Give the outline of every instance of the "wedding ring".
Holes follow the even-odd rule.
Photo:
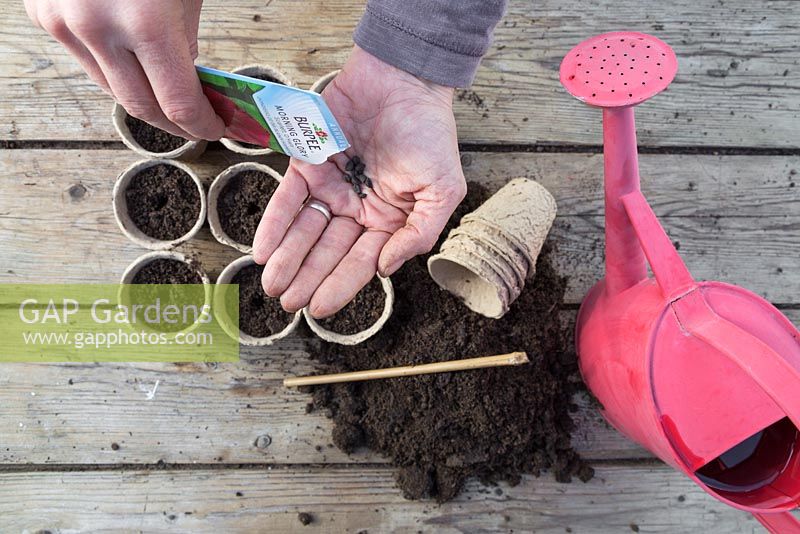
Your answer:
[[[332,214],[328,206],[320,201],[312,199],[305,205],[320,212],[326,218],[327,222],[330,222],[332,218]]]

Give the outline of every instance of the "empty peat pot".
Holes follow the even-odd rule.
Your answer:
[[[321,94],[325,88],[341,71],[341,69],[337,69],[322,76],[315,81],[312,85],[309,90]]]
[[[317,336],[326,341],[343,345],[356,345],[370,338],[380,331],[391,316],[394,304],[394,290],[390,279],[376,276],[361,290],[349,304],[333,315],[324,319],[315,319],[305,307],[303,313],[310,328]]]
[[[277,83],[288,86],[293,85],[290,79],[283,73],[275,67],[265,64],[251,64],[238,67],[232,70],[233,73],[254,78],[261,80]],[[234,140],[223,137],[220,141],[224,146],[232,151],[243,154],[253,156],[270,154],[274,151],[271,149]]]
[[[117,132],[123,142],[128,148],[145,157],[154,158],[191,160],[197,158],[205,151],[207,144],[206,140],[191,141],[172,135],[128,114],[126,110],[120,105],[115,102],[112,112],[112,121]]]
[[[155,251],[144,254],[136,259],[126,268],[121,277],[118,302],[122,304],[133,303],[150,303],[154,295],[131,296],[131,292],[135,290],[133,286],[141,284],[155,285],[166,284],[194,284],[203,286],[202,293],[195,295],[188,290],[174,296],[181,301],[188,300],[197,300],[197,310],[210,310],[212,291],[209,277],[199,264],[188,259],[181,253],[174,251]],[[173,330],[186,332],[196,327],[198,323],[196,321],[183,328],[174,329],[164,324],[158,325],[167,329],[150,327],[151,330],[169,331]],[[191,302],[164,302],[164,306],[171,304],[187,304]],[[131,327],[137,326],[131,323]]]
[[[281,180],[281,175],[269,166],[252,162],[244,162],[229,167],[217,176],[210,186],[208,194],[208,219],[212,234],[220,243],[230,246],[246,254],[250,254],[255,233],[268,202]]]
[[[204,188],[196,174],[185,164],[171,160],[157,159],[137,161],[121,173],[114,186],[112,204],[116,220],[123,234],[136,244],[152,250],[165,250],[170,249],[192,238],[199,230],[205,221],[207,209]]]
[[[555,199],[545,188],[536,182],[518,177],[507,184],[473,212],[464,216],[459,227],[451,231],[438,253],[428,259],[428,271],[438,285],[460,298],[471,310],[491,318],[500,318],[508,311],[511,304],[520,295],[526,280],[534,277],[537,258],[555,218],[557,209]]]
[[[219,276],[214,291],[214,314],[225,332],[234,339],[238,339],[241,344],[251,346],[259,346],[270,345],[294,332],[301,319],[302,312],[290,313],[283,310],[279,298],[270,297],[264,293],[261,283],[261,276],[263,272],[263,266],[257,265],[251,256],[243,256],[230,263]],[[236,328],[231,319],[231,311],[237,303],[235,297],[236,293],[230,290],[230,284],[238,284],[239,328]]]

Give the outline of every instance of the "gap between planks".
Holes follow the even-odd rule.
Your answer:
[[[800,148],[725,146],[704,146],[700,145],[680,146],[659,146],[641,145],[637,147],[640,154],[683,155],[740,156],[800,156]],[[603,152],[603,145],[564,144],[543,142],[527,144],[459,143],[460,153],[530,153],[569,154],[599,154]],[[102,141],[55,139],[49,140],[32,140],[0,140],[0,150],[129,150],[121,141]],[[206,152],[227,151],[224,147],[212,144]]]

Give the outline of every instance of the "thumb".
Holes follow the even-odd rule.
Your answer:
[[[429,252],[434,246],[458,203],[463,199],[465,191],[465,185],[459,189],[460,194],[451,194],[442,196],[439,200],[417,200],[412,211],[408,216],[405,226],[396,231],[382,249],[378,260],[378,271],[380,275],[386,277],[395,273],[405,262],[418,255]]]

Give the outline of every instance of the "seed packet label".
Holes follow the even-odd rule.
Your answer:
[[[341,128],[325,102],[319,94],[297,88],[204,67],[197,67],[202,87],[212,106],[227,126],[226,137],[271,149],[312,164],[322,164],[331,156],[346,149],[350,146]]]

